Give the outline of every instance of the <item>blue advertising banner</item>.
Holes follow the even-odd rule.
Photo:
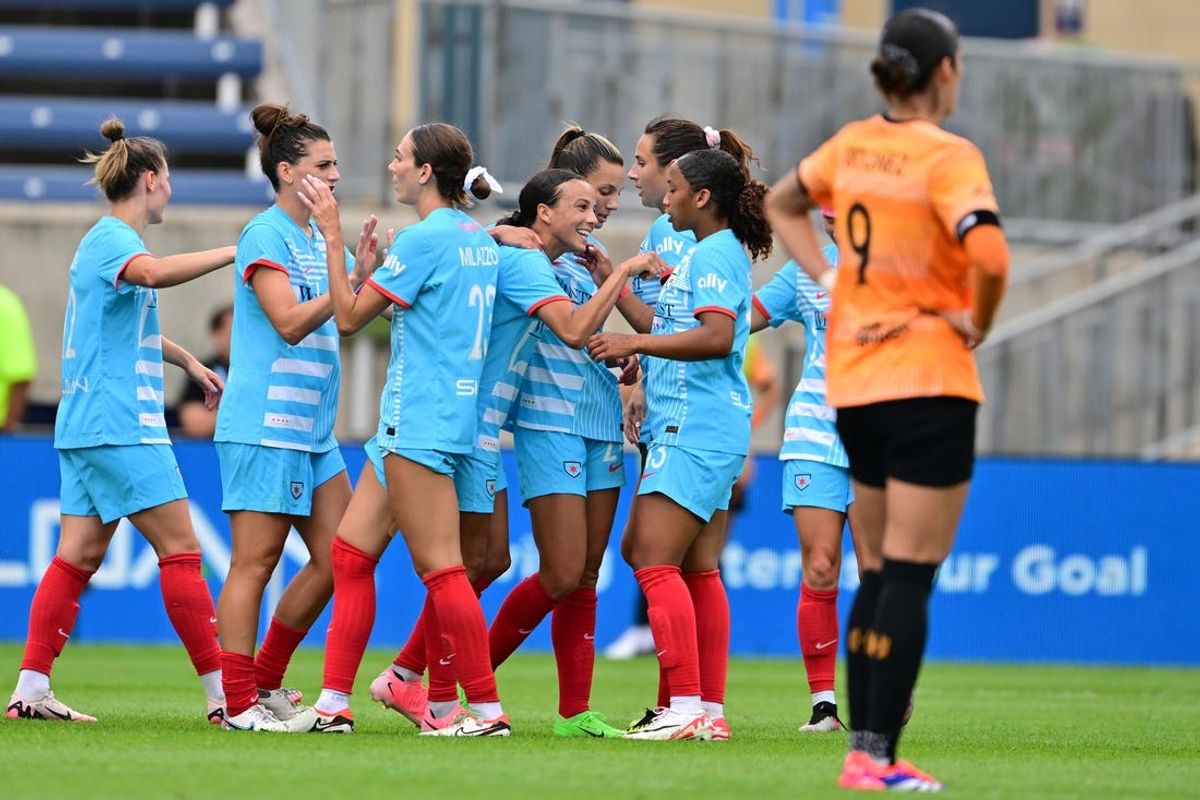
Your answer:
[[[995,459],[981,461],[954,552],[941,568],[932,602],[929,653],[935,659],[1200,665],[1200,617],[1194,597],[1196,566],[1200,561],[1200,530],[1190,512],[1200,491],[1200,465]],[[736,518],[722,564],[733,618],[731,649],[737,655],[797,656],[795,608],[801,571],[800,553],[792,520],[780,512],[780,463],[762,455],[745,510]],[[29,604],[38,581],[54,553],[59,524],[57,455],[47,437],[0,437],[0,640],[23,641]],[[105,562],[86,591],[72,642],[172,642],[176,640],[160,601],[155,553],[127,522],[121,523]],[[204,552],[206,574],[215,598],[229,564],[229,528],[221,510],[217,459],[210,443],[180,441],[174,448],[191,497],[192,518]],[[378,566],[379,614],[371,644],[387,647],[403,644],[425,594],[402,543],[395,543]],[[618,550],[629,497],[625,493],[599,584],[598,648],[616,638],[630,622],[638,586]],[[527,512],[513,502],[510,522],[513,568],[483,595],[484,608],[490,618],[514,583],[538,568]],[[306,560],[306,549],[294,533],[268,592],[264,620],[285,582]],[[844,619],[857,579],[853,553],[847,536],[840,608]],[[356,478],[364,460],[360,447],[343,448],[352,478]],[[549,649],[548,623],[532,636],[527,648]],[[319,646],[328,622],[328,609],[306,642]],[[516,479],[511,454],[505,455],[511,483]]]

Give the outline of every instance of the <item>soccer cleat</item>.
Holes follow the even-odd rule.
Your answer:
[[[401,714],[424,732],[423,724],[427,718],[432,719],[429,712],[428,691],[419,679],[406,681],[397,676],[391,668],[387,668],[371,683],[369,691],[372,699]]]
[[[253,732],[287,733],[291,732],[287,723],[279,720],[260,704],[256,704],[245,711],[235,716],[231,716],[226,713],[222,720],[223,728],[227,730]]]
[[[308,708],[298,704],[298,700],[303,697],[301,693],[293,689],[280,688],[273,690],[258,689],[258,702],[279,721],[287,721],[293,718]]]
[[[553,735],[557,737],[580,738],[624,738],[625,732],[608,724],[602,714],[591,710],[587,710],[568,718],[557,715],[553,728]]]
[[[608,659],[621,660],[630,659],[640,655],[653,655],[656,651],[653,637],[650,627],[646,625],[633,625],[628,628],[613,642],[605,649],[604,654]]]
[[[837,705],[823,700],[813,706],[810,721],[797,729],[803,733],[817,733],[832,732],[845,729],[837,714]]]
[[[728,741],[730,738],[730,732],[728,723],[725,717],[714,718],[710,718],[712,733],[712,741]]]
[[[492,720],[482,720],[469,712],[463,711],[453,717],[450,724],[430,730],[422,730],[421,736],[469,736],[474,737],[509,736],[511,732],[511,727],[508,716],[504,715]]]
[[[329,714],[318,710],[313,707],[304,707],[304,709],[285,723],[288,727],[288,732],[297,733],[325,733],[332,734],[353,733],[355,725],[352,712],[349,708]]]
[[[639,740],[712,740],[713,734],[712,721],[705,712],[691,715],[660,707],[652,710],[648,708],[645,715],[629,727],[624,738]]]
[[[930,775],[918,769],[907,761],[899,760],[894,764],[878,764],[864,751],[852,751],[847,754],[838,784],[841,788],[862,791],[896,791],[929,793],[942,791],[943,785]]]
[[[224,700],[215,700],[211,698],[206,698],[207,712],[207,720],[210,724],[214,724],[218,725],[222,723],[225,715]]]
[[[14,693],[11,697],[6,712],[6,716],[11,719],[25,719],[51,721],[78,722],[97,722],[96,718],[74,710],[55,698],[52,691],[48,691],[39,699],[23,698]]]

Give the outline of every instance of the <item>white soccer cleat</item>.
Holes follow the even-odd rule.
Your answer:
[[[281,688],[273,690],[258,690],[258,702],[279,721],[288,721],[309,707],[298,704],[303,694],[293,689]]]
[[[429,736],[475,737],[509,736],[511,732],[511,726],[507,715],[503,715],[495,719],[489,720],[482,720],[469,712],[463,711],[454,717],[453,721],[444,727],[433,728],[423,731],[418,735]]]
[[[15,693],[10,697],[10,701],[6,711],[6,716],[11,719],[22,719],[69,722],[97,722],[96,718],[74,710],[55,698],[52,691],[48,691],[40,698],[36,699],[24,698]]]
[[[223,722],[225,710],[224,707],[224,700],[215,700],[211,698],[206,698],[206,712],[207,721],[211,724],[219,725]]]
[[[292,732],[287,723],[279,720],[260,704],[256,704],[240,714],[235,716],[225,715],[222,722],[224,729],[236,731],[282,733]]]
[[[290,733],[354,733],[354,721],[353,716],[349,708],[331,714],[327,714],[312,707],[305,707],[302,711],[286,722]]]
[[[659,707],[655,709],[648,709],[645,715],[629,727],[624,738],[639,740],[655,741],[678,740],[712,740],[714,733],[712,720],[704,711],[694,715],[685,714],[672,709]]]
[[[656,651],[653,637],[650,627],[646,625],[635,625],[628,628],[613,642],[605,649],[604,654],[608,659],[621,660],[630,659],[640,655],[653,655]]]

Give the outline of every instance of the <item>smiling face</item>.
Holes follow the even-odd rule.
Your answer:
[[[586,178],[589,184],[594,188],[596,196],[596,203],[595,210],[596,222],[595,229],[601,229],[610,215],[620,206],[620,193],[624,183],[623,165],[601,160]]]
[[[635,148],[634,163],[627,176],[637,187],[643,206],[663,210],[663,199],[666,193],[666,171],[653,152],[655,137],[649,134],[643,134],[639,139]]]
[[[535,229],[546,243],[547,252],[567,252],[582,253],[586,250],[588,237],[597,226],[596,203],[596,193],[591,184],[581,178],[560,184],[558,198],[554,205],[540,204],[537,210],[537,221]]]

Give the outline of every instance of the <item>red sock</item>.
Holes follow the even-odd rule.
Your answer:
[[[647,599],[650,626],[654,637],[660,665],[665,671],[670,693],[676,696],[701,696],[700,674],[696,628],[696,616],[692,601],[679,567],[666,565],[643,568],[635,571],[635,575]]]
[[[427,596],[425,606],[423,610],[425,639],[424,645],[424,659],[428,667],[429,677],[428,699],[433,702],[448,702],[457,700],[457,679],[453,663],[454,653],[446,649],[446,642],[442,635],[441,626],[433,610],[431,597]]]
[[[554,608],[557,602],[548,595],[540,582],[538,574],[534,573],[517,584],[505,599],[490,627],[489,634],[489,647],[493,669],[497,668],[515,651]]]
[[[226,714],[231,717],[239,715],[258,703],[257,688],[255,684],[255,669],[254,660],[252,656],[225,651],[221,651],[222,682],[226,700]]]
[[[160,588],[168,616],[187,652],[199,676],[221,668],[221,652],[217,638],[217,619],[210,591],[201,571],[201,554],[197,552],[170,556],[160,560]]]
[[[821,591],[814,590],[802,583],[797,612],[798,638],[811,692],[830,691],[834,690],[838,635],[837,599],[839,590]]]
[[[730,617],[728,598],[718,570],[687,573],[683,576],[692,600],[696,621],[702,701],[724,704],[729,647]]]
[[[75,566],[55,555],[42,578],[34,595],[29,614],[29,626],[24,655],[19,669],[27,669],[49,675],[54,661],[61,653],[69,637],[79,611],[79,599],[90,578],[94,573]]]
[[[660,662],[659,669],[659,675],[657,701],[657,706],[661,708],[669,707],[671,693],[669,677],[666,669]]]
[[[559,714],[565,719],[588,710],[595,658],[595,635],[597,596],[594,588],[578,588],[559,602],[553,610],[551,621],[551,633],[558,674],[559,698]]]
[[[281,687],[287,667],[294,652],[306,635],[308,631],[288,626],[273,617],[263,643],[256,657],[256,681],[258,689],[275,690]]]
[[[419,675],[426,670],[426,644],[425,621],[427,614],[428,599],[417,619],[406,643],[393,661],[394,666],[406,669]],[[478,597],[491,584],[491,580],[478,578],[471,584]],[[452,677],[452,669],[447,671]]]
[[[322,688],[350,694],[374,623],[376,612],[376,598],[375,575],[378,559],[335,537],[331,547],[331,557],[334,586],[332,618],[326,636],[324,671]]]
[[[428,573],[423,579],[432,601],[433,619],[426,619],[427,627],[435,618],[447,651],[446,659],[452,663],[458,683],[462,686],[470,703],[499,702],[494,674],[489,660],[487,627],[482,609],[461,565]]]

